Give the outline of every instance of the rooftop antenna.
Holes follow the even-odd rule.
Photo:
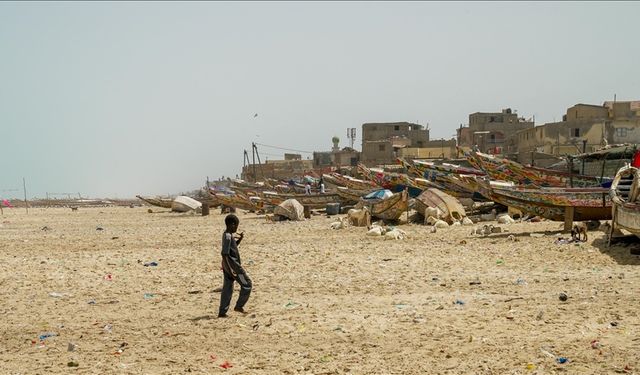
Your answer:
[[[350,148],[354,149],[353,148],[354,143],[356,136],[356,128],[347,128],[347,136],[349,140],[350,144]]]

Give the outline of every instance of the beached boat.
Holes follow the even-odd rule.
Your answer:
[[[599,220],[607,220],[611,218],[611,209],[612,205],[608,188],[595,187],[589,188],[534,188],[518,186],[506,186],[492,185],[489,181],[476,176],[477,185],[481,193],[491,200],[502,205],[519,209],[523,212],[542,217],[551,220],[565,222],[565,230],[570,230],[572,221]]]
[[[300,194],[282,194],[274,192],[261,192],[260,196],[266,203],[275,206],[277,206],[285,201],[289,199],[295,199],[304,206],[312,208],[325,208],[328,203],[345,203],[338,194],[315,194],[310,195]]]
[[[409,176],[407,174],[394,172],[387,172],[380,168],[369,168],[362,164],[358,164],[358,171],[366,178],[382,188],[391,190],[393,192],[400,192],[408,189],[409,197],[417,197],[426,187],[437,187],[433,184],[430,181],[424,180],[416,182]]]
[[[427,207],[438,208],[442,213],[442,219],[451,224],[455,221],[461,222],[464,217],[466,217],[466,213],[464,208],[460,202],[454,197],[438,189],[430,188],[426,190],[415,199],[414,208],[420,213],[425,216],[425,211]]]
[[[374,217],[385,220],[396,220],[404,213],[408,212],[409,200],[408,194],[405,190],[401,192],[392,194],[391,196],[384,198],[367,198],[367,196],[362,198],[356,207],[358,208],[367,207],[370,212],[372,217]]]
[[[630,165],[621,168],[617,173],[612,183],[611,188],[609,193],[612,201],[612,213],[611,230],[609,234],[609,242],[610,242],[616,230],[623,229],[639,237],[640,237],[640,169]],[[630,187],[627,183],[632,182]]]
[[[350,204],[355,204],[360,201],[360,198],[378,189],[363,190],[359,190],[351,189],[346,187],[338,186],[335,191],[347,204],[352,203]]]
[[[172,206],[173,199],[169,198],[151,197],[145,197],[138,195],[136,195],[137,198],[145,202],[154,206],[156,206],[164,208],[171,208]]]
[[[264,203],[259,197],[250,197],[241,193],[231,194],[212,193],[221,205],[249,211],[259,211],[263,209]]]
[[[324,174],[323,178],[325,182],[332,184],[336,186],[341,186],[356,190],[363,190],[378,189],[381,187],[371,181],[368,181],[354,178],[350,176],[343,175],[336,173],[331,173],[329,174]]]
[[[192,210],[196,210],[202,207],[202,203],[190,197],[186,196],[177,196],[172,203],[171,210],[175,212],[187,212]]]
[[[475,167],[484,171],[492,179],[497,180],[510,181],[520,185],[539,187],[595,187],[607,185],[613,179],[606,177],[587,176],[555,170],[523,165],[514,161],[475,151],[472,151],[466,154],[470,163]]]
[[[432,187],[439,189],[448,194],[460,199],[462,198],[479,200],[483,198],[475,190],[468,186],[460,177],[463,174],[455,174],[450,171],[446,172],[440,171],[436,169],[432,169],[432,167],[429,163],[419,162],[412,164],[403,159],[397,159],[411,175],[417,177],[414,181],[419,185],[424,181],[428,181],[431,185],[424,188]],[[417,181],[419,177],[422,181]]]
[[[439,172],[439,174],[457,176],[462,174],[467,175],[474,175],[483,176],[487,174],[480,169],[464,167],[453,164],[446,163],[438,164],[432,162],[421,160],[413,160],[413,165],[422,166],[424,170],[431,170]],[[404,166],[407,163],[404,159],[398,159]]]

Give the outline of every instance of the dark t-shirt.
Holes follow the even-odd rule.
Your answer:
[[[238,274],[242,270],[240,256],[237,244],[232,234],[225,231],[222,237],[222,248],[221,252],[222,260],[222,267],[225,272],[232,274]]]

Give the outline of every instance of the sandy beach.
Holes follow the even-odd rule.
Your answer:
[[[590,232],[587,243],[556,244],[562,222],[520,223],[502,226],[510,232],[472,238],[469,227],[454,227],[431,234],[425,225],[402,225],[409,238],[396,241],[365,235],[366,228],[330,229],[333,218],[318,216],[303,222],[271,223],[254,214],[238,213],[245,238],[239,249],[254,286],[245,317],[231,311],[229,319],[216,319],[220,293],[212,292],[222,281],[219,250],[224,216],[214,209],[209,217],[172,213],[156,207],[114,208],[67,209],[6,210],[1,218],[0,237],[2,241],[0,374],[48,374],[52,373],[121,374],[231,373],[236,374],[585,374],[640,373],[640,257],[629,254],[630,246],[606,247],[603,231]],[[560,292],[569,296],[565,302],[559,299]]]

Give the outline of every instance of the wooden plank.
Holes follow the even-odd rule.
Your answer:
[[[574,207],[572,206],[566,206],[565,209],[564,231],[565,232],[569,232],[572,230],[574,213]]]

